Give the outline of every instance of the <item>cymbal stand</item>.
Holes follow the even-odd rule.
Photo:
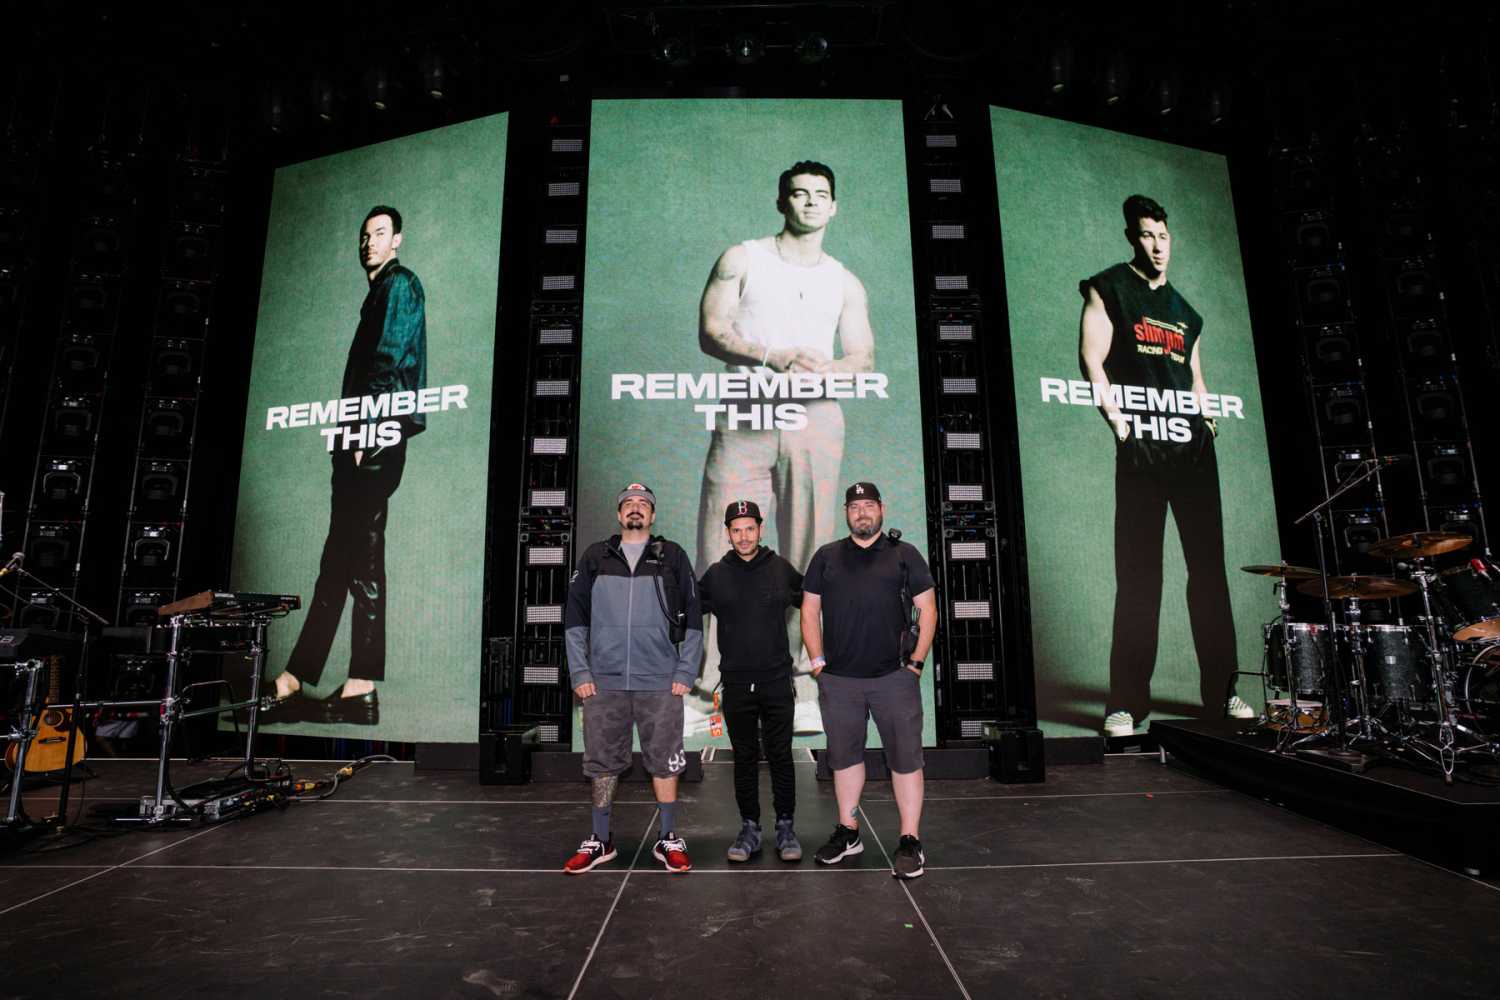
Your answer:
[[[1343,699],[1344,685],[1336,647],[1338,628],[1333,601],[1330,593],[1324,527],[1324,515],[1338,498],[1377,474],[1380,460],[1368,459],[1362,463],[1363,467],[1352,474],[1325,499],[1293,521],[1295,527],[1311,519],[1315,530],[1323,602],[1329,630],[1330,671],[1324,681],[1328,689],[1325,707],[1333,723],[1336,747],[1325,750],[1304,750],[1299,753],[1320,755],[1357,770],[1363,770],[1369,758],[1349,747],[1347,720]]]
[[[1427,560],[1419,557],[1413,560],[1414,566],[1410,576],[1418,585],[1423,605],[1425,627],[1427,632],[1429,653],[1432,658],[1433,682],[1439,717],[1437,746],[1438,763],[1443,773],[1445,782],[1452,785],[1455,762],[1455,746],[1457,723],[1456,711],[1449,692],[1444,650],[1439,644],[1430,596],[1430,582],[1437,576],[1427,565]]]
[[[1286,576],[1278,577],[1275,587],[1280,611],[1280,631],[1283,662],[1286,666],[1291,725],[1277,729],[1274,752],[1282,753],[1293,736],[1297,735],[1296,729],[1300,715],[1297,694],[1297,682],[1293,660],[1289,614],[1291,607],[1287,594],[1288,582]],[[1270,701],[1266,687],[1266,672],[1262,673],[1263,694],[1262,703],[1268,706]]]
[[[1365,663],[1367,651],[1364,644],[1363,628],[1361,624],[1361,609],[1359,599],[1348,597],[1345,601],[1345,614],[1348,633],[1350,637],[1351,671],[1350,686],[1354,689],[1355,703],[1358,713],[1359,738],[1372,741],[1375,737],[1372,729],[1366,679]]]

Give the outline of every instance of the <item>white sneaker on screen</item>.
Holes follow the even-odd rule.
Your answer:
[[[1227,713],[1231,718],[1240,719],[1251,719],[1256,718],[1257,714],[1249,704],[1236,695],[1231,697],[1227,703]]]
[[[684,698],[684,718],[683,733],[684,737],[705,734],[709,733],[711,727],[709,714],[704,712],[689,701]]]
[[[794,734],[801,735],[822,733],[824,731],[820,708],[816,701],[802,701],[796,703],[794,710]]]
[[[1124,737],[1132,735],[1135,729],[1135,725],[1132,715],[1125,711],[1117,711],[1107,716],[1103,727],[1105,735],[1109,737]]]

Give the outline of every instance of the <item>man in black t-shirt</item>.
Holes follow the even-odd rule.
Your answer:
[[[923,795],[921,672],[938,625],[934,583],[924,559],[914,546],[882,533],[885,508],[875,484],[860,481],[846,491],[847,538],[824,545],[813,556],[803,580],[802,635],[816,677],[840,817],[830,840],[814,854],[819,863],[833,864],[862,851],[857,807],[865,780],[864,754],[868,719],[873,718],[882,741],[900,817],[900,841],[893,863],[893,874],[903,879],[922,876],[926,860],[918,837]],[[914,608],[920,617],[913,635],[911,613]]]
[[[1172,248],[1165,209],[1152,199],[1134,194],[1124,202],[1125,234],[1134,256],[1079,283],[1084,302],[1080,325],[1080,364],[1102,401],[1101,410],[1116,437],[1114,553],[1116,588],[1105,735],[1128,736],[1152,709],[1150,685],[1156,662],[1163,576],[1162,560],[1166,512],[1171,509],[1181,541],[1188,578],[1186,602],[1200,673],[1200,696],[1206,711],[1217,712],[1229,697],[1228,710],[1239,718],[1254,712],[1228,689],[1238,661],[1226,575],[1221,502],[1215,450],[1216,422],[1201,415],[1201,402],[1207,393],[1202,370],[1202,318],[1166,278]],[[1137,407],[1144,390],[1170,402],[1174,414]]]
[[[785,609],[800,606],[802,577],[784,557],[761,545],[762,518],[759,506],[751,500],[735,500],[724,511],[724,522],[731,549],[707,570],[698,585],[702,608],[716,618],[725,717],[734,754],[735,792],[742,819],[741,831],[727,852],[729,861],[744,862],[761,850],[758,757],[762,743],[771,769],[777,853],[782,861],[800,861],[803,851],[794,833],[795,783],[792,752],[795,706],[791,656],[785,622]]]

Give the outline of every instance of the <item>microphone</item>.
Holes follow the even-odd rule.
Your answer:
[[[887,533],[891,541],[898,542],[902,539],[902,533],[900,529],[892,528],[887,531]]]
[[[0,571],[0,577],[3,577],[13,572],[21,567],[24,560],[24,552],[15,552]]]
[[[1412,456],[1409,454],[1397,454],[1371,459],[1379,466],[1390,466],[1405,462],[1412,461]]]

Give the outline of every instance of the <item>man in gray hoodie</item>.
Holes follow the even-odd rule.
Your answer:
[[[632,482],[616,498],[621,533],[585,549],[570,582],[564,622],[571,687],[583,703],[584,773],[592,783],[592,831],[563,868],[568,874],[580,874],[616,857],[610,826],[611,805],[621,775],[631,767],[631,726],[638,730],[645,768],[651,775],[660,816],[659,837],[652,854],[668,871],[683,872],[692,868],[684,840],[676,832],[677,779],[687,763],[683,743],[683,697],[695,682],[702,651],[701,607],[691,563],[679,545],[649,532],[655,520],[656,498],[647,486]]]

